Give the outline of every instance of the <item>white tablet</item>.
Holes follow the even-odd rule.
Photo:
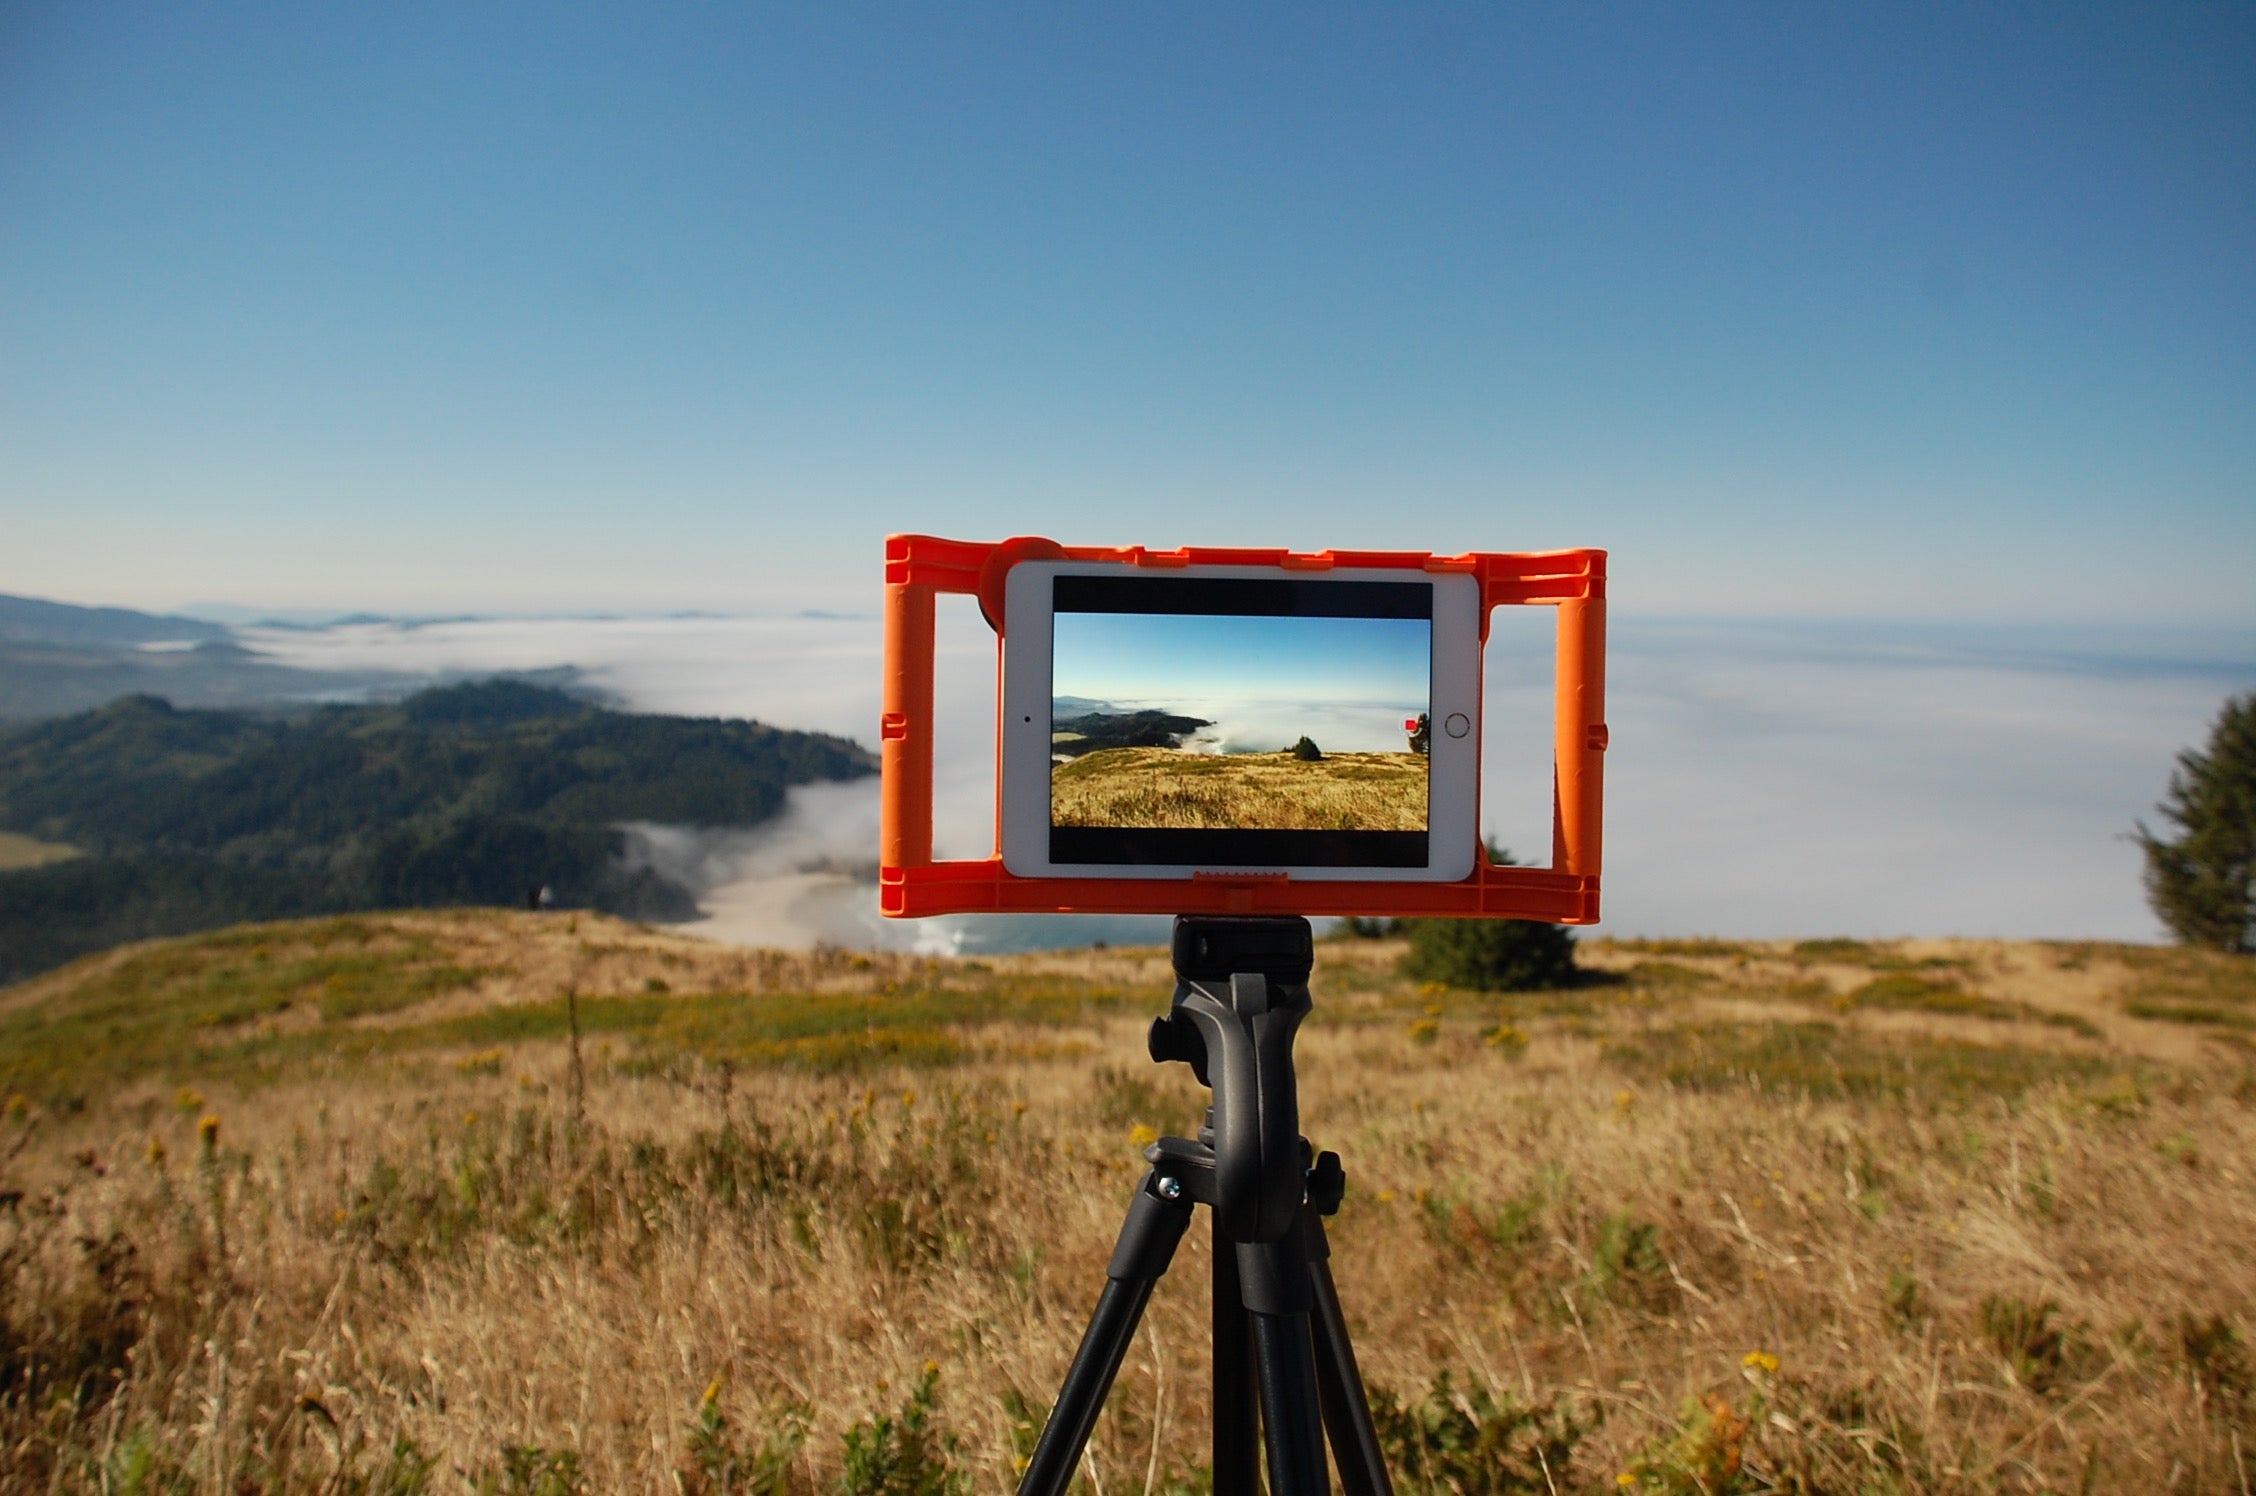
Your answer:
[[[1470,876],[1476,855],[1481,665],[1479,584],[1472,576],[1393,569],[1290,570],[1272,567],[1194,566],[1166,569],[1111,562],[1027,561],[1008,571],[1005,598],[999,803],[1003,864],[1014,876],[1184,880],[1200,873],[1284,873],[1295,879],[1454,881]]]

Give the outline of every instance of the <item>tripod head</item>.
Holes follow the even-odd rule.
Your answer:
[[[1173,969],[1180,981],[1227,981],[1236,973],[1259,973],[1275,983],[1304,987],[1313,969],[1314,956],[1312,929],[1306,919],[1297,917],[1242,917],[1181,915],[1174,920],[1171,947]]]
[[[1308,1161],[1299,1131],[1292,1049],[1299,1024],[1313,1007],[1307,984],[1314,960],[1312,929],[1301,917],[1178,916],[1173,929],[1172,956],[1177,982],[1169,1013],[1152,1024],[1147,1046],[1155,1062],[1185,1061],[1214,1095],[1204,1142],[1213,1150],[1215,1224],[1226,1239],[1242,1243],[1275,1242],[1295,1227],[1308,1187]],[[1155,1146],[1155,1165],[1172,1152],[1169,1139]]]

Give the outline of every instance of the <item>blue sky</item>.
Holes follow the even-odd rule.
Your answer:
[[[1423,619],[1167,615],[1060,612],[1053,616],[1053,686],[1055,695],[1133,702],[1228,698],[1261,703],[1382,703],[1422,712],[1429,697],[1431,623]]]
[[[1044,7],[251,6],[0,5],[0,591],[160,607],[200,601],[411,610],[871,606],[887,530],[1119,542],[1483,549],[1609,546],[1617,608],[1671,614],[2256,624],[2256,8],[2211,6]]]

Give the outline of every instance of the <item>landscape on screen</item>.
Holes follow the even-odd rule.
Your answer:
[[[1053,826],[1225,830],[1424,831],[1428,821],[1427,714],[1430,676],[1430,624],[1424,619],[1060,613],[1054,615],[1051,808]]]

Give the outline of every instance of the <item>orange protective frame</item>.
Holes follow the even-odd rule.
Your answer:
[[[1522,554],[1474,553],[1451,557],[1405,552],[1316,552],[1210,548],[1070,547],[1028,536],[991,544],[898,534],[886,539],[885,677],[881,739],[880,905],[885,915],[904,918],[953,913],[1187,913],[1505,917],[1577,925],[1598,920],[1604,749],[1605,551],[1584,549]],[[935,598],[941,592],[975,595],[1001,646],[1004,578],[1010,567],[1028,559],[1117,562],[1163,570],[1198,565],[1265,566],[1320,572],[1343,567],[1469,573],[1480,583],[1483,646],[1494,607],[1545,604],[1558,607],[1552,866],[1501,866],[1479,856],[1472,875],[1454,883],[1294,880],[1287,874],[1197,874],[1191,879],[1023,878],[1006,870],[999,851],[982,860],[932,861]]]

